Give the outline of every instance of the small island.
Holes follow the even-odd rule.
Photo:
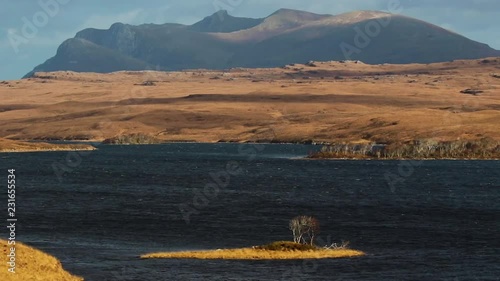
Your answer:
[[[215,259],[238,260],[280,260],[303,259],[343,258],[361,256],[366,255],[363,252],[349,249],[332,249],[306,245],[299,243],[288,241],[279,241],[263,246],[256,246],[247,248],[229,249],[224,249],[201,251],[169,252],[145,254],[140,257],[144,259]]]
[[[306,216],[297,216],[290,221],[289,226],[293,233],[294,241],[278,241],[266,245],[243,248],[196,251],[168,252],[163,252],[146,254],[141,256],[142,259],[213,259],[236,260],[286,260],[309,259],[321,259],[344,258],[356,257],[365,255],[363,251],[353,250],[348,248],[348,242],[338,246],[335,244],[328,246],[315,246],[314,241],[316,236],[319,232],[319,223],[314,217]]]

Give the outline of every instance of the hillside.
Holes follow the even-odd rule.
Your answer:
[[[359,11],[338,15],[321,15],[295,10],[282,9],[263,19],[240,18],[231,16],[225,11],[220,11],[190,26],[178,24],[147,24],[135,26],[118,23],[112,25],[108,30],[86,29],[77,33],[75,37],[67,40],[58,48],[56,55],[34,69],[26,78],[35,72],[60,71],[94,72],[103,73],[124,70],[177,70],[198,68],[215,69],[222,69],[234,67],[276,67],[291,63],[313,60],[321,61],[353,59],[373,64],[386,63],[398,64],[443,62],[458,59],[472,59],[495,56],[500,56],[500,52],[482,44],[428,23],[408,17],[375,11]],[[366,35],[366,30],[375,25],[380,28],[380,33],[373,36]],[[364,36],[365,40],[356,40]]]
[[[189,141],[206,142],[229,141],[337,142],[341,141],[386,143],[422,139],[448,140],[493,138],[500,141],[500,57],[477,60],[462,60],[435,64],[371,65],[356,61],[337,62],[333,61],[288,65],[284,67],[255,69],[237,68],[225,71],[199,70],[176,72],[117,72],[109,74],[65,72],[37,73],[30,79],[0,82],[0,137],[21,140],[101,140],[140,133],[164,141]]]

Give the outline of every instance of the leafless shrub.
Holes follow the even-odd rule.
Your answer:
[[[137,84],[135,85],[142,86],[156,86],[156,83],[154,81],[148,80],[149,81],[145,81],[139,84]]]
[[[472,89],[464,89],[466,90],[462,90],[461,93],[466,94],[468,94],[476,96],[484,92],[482,90]]]
[[[310,216],[298,216],[289,221],[289,227],[293,234],[294,238],[294,242],[298,243],[314,245],[314,237],[318,234],[320,229],[319,225],[319,221],[315,218]]]
[[[331,245],[327,245],[323,247],[326,249],[347,249],[350,243],[349,241],[345,241],[343,239],[340,245],[336,244],[338,243],[332,243]]]

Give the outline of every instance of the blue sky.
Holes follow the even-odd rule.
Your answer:
[[[55,54],[58,46],[66,39],[73,37],[77,31],[90,27],[107,29],[114,21],[132,24],[173,22],[187,24],[191,24],[221,9],[227,9],[231,15],[257,18],[266,16],[281,8],[290,8],[325,14],[336,14],[357,10],[378,10],[387,11],[391,2],[399,2],[402,8],[401,14],[424,20],[461,34],[474,40],[489,44],[493,48],[500,49],[500,0],[470,0],[464,1],[446,0],[279,0],[111,0],[0,0],[2,9],[0,13],[0,80],[18,79]],[[26,28],[26,21],[34,25],[35,29]],[[29,36],[15,36],[25,34]]]

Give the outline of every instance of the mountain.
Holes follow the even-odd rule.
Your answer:
[[[232,32],[241,30],[251,28],[258,25],[262,23],[263,19],[259,19],[245,18],[234,17],[228,14],[227,10],[222,10],[208,17],[207,17],[200,21],[187,28],[192,31],[205,32]]]
[[[39,71],[55,71],[64,70],[105,73],[122,70],[175,70],[199,68],[220,69],[235,67],[274,67],[296,62],[338,60],[359,60],[371,64],[392,63],[396,64],[441,62],[459,59],[471,59],[487,57],[500,56],[500,51],[434,25],[410,17],[374,11],[358,11],[337,15],[321,15],[297,10],[281,9],[265,18],[256,19],[233,17],[225,11],[220,11],[192,25],[170,24],[147,24],[136,26],[119,23],[113,24],[108,30],[86,29],[77,33],[75,37],[67,40],[58,48],[56,55],[34,69],[27,76]]]

